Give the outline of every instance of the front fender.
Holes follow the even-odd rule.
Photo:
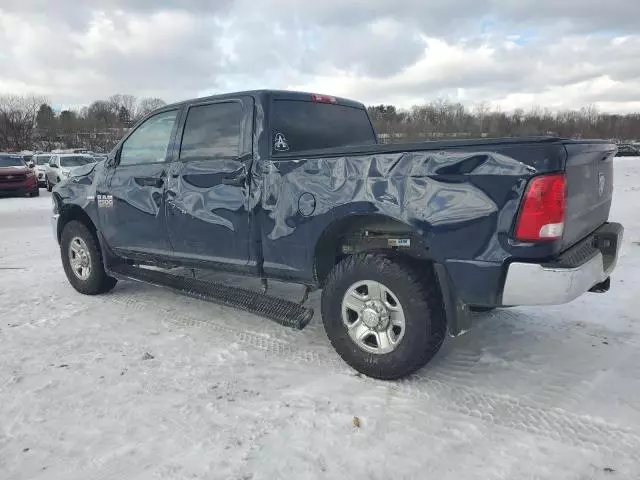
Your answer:
[[[79,211],[89,219],[96,231],[99,231],[99,218],[97,209],[96,192],[97,178],[104,167],[102,161],[101,163],[88,165],[87,168],[55,186],[52,192],[52,196],[54,203],[54,214],[58,214],[59,216],[56,222],[56,234],[58,241],[64,224]]]

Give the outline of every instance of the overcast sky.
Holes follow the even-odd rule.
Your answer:
[[[34,93],[46,95],[55,106],[77,106],[116,93],[161,97],[168,102],[220,92],[257,88],[295,89],[351,97],[369,104],[392,103],[402,107],[446,97],[470,105],[485,101],[506,110],[537,105],[556,109],[595,104],[603,111],[620,112],[640,111],[640,0],[324,0],[320,2],[305,0],[0,0],[0,93]]]

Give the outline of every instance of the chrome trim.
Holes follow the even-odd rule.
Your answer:
[[[58,243],[57,230],[58,224],[58,220],[60,216],[60,214],[53,214],[51,218],[51,224],[53,232],[53,236]]]
[[[551,305],[557,305],[570,302],[585,293],[597,284],[607,279],[616,266],[622,240],[622,234],[618,240],[616,256],[607,269],[604,268],[603,255],[598,251],[595,256],[580,266],[573,268],[546,268],[539,264],[519,263],[513,263],[509,265],[505,282],[502,301],[502,306]]]

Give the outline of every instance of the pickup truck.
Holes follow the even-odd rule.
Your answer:
[[[346,363],[363,374],[380,379],[400,379],[425,365],[439,350],[447,333],[455,337],[471,328],[473,312],[499,307],[564,304],[587,292],[607,292],[622,240],[623,226],[608,222],[613,190],[613,161],[617,146],[603,140],[578,141],[545,137],[444,141],[381,145],[363,104],[326,95],[283,91],[251,91],[196,99],[161,107],[138,122],[103,161],[77,169],[72,177],[55,186],[53,196],[53,227],[67,279],[78,292],[91,295],[111,291],[118,278],[134,278],[253,311],[302,329],[311,316],[296,308],[302,304],[266,295],[267,278],[305,285],[304,303],[309,291],[321,289],[321,316],[329,340]],[[178,271],[216,270],[262,278],[265,291],[248,291],[170,273]]]

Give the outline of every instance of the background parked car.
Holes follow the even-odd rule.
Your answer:
[[[32,167],[36,166],[33,160],[33,152],[24,151],[19,153],[27,166]]]
[[[615,156],[639,156],[640,158],[640,149],[637,147],[630,144],[621,144],[619,145],[618,146],[618,152]]]
[[[0,193],[9,194],[26,194],[30,196],[39,196],[39,191],[36,175],[34,170],[28,166],[20,155],[4,154],[0,152]]]
[[[46,167],[50,160],[52,154],[36,154],[33,158],[33,162],[35,165],[36,173],[38,180],[38,186],[42,187],[46,186],[45,175],[46,177]]]
[[[92,156],[84,154],[56,154],[51,156],[50,160],[46,167],[45,174],[45,182],[47,190],[51,191],[56,184],[72,175],[74,169],[78,168],[90,163],[95,163],[96,161]]]

